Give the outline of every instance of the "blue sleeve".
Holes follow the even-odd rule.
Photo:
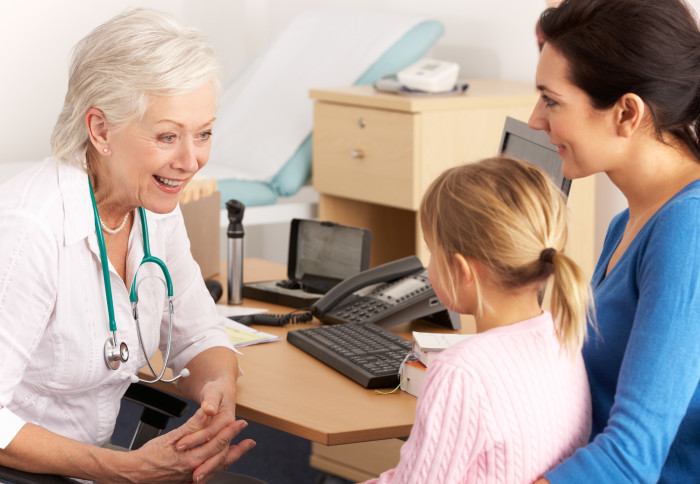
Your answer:
[[[700,379],[700,245],[700,199],[686,198],[666,207],[653,222],[650,232],[638,235],[641,244],[630,277],[634,277],[639,292],[637,308],[629,307],[634,315],[631,331],[621,366],[614,400],[606,428],[590,443],[545,476],[551,482],[583,483],[596,482],[657,482],[680,425],[687,413]]]

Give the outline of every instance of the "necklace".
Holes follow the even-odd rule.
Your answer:
[[[115,229],[111,229],[106,226],[102,220],[100,220],[100,223],[104,231],[110,234],[115,234],[121,231],[125,226],[129,216],[130,211],[129,213],[128,211],[124,219],[120,225],[120,226]]]

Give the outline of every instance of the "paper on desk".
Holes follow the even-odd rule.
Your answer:
[[[263,332],[232,320],[226,317],[224,317],[226,328],[232,344],[236,347],[240,347],[279,340],[281,338],[275,335]]]
[[[259,308],[254,308],[242,306],[229,305],[223,304],[216,304],[217,312],[218,310],[219,315],[226,317],[237,316],[241,316],[254,314],[258,314],[267,312],[267,309]]]

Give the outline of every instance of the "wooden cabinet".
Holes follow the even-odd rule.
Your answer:
[[[499,80],[471,80],[465,94],[446,96],[408,96],[376,92],[371,86],[357,86],[325,90],[311,90],[310,97],[316,100],[314,110],[313,157],[313,185],[319,193],[319,219],[370,228],[373,234],[371,266],[416,253],[427,264],[427,249],[423,241],[417,214],[422,195],[432,180],[447,167],[497,155],[506,116],[527,121],[538,97],[534,84]],[[569,201],[573,222],[568,251],[590,276],[593,266],[593,179],[577,180],[573,183]]]
[[[313,169],[314,186],[319,192],[393,207],[413,209],[419,201],[420,179],[416,161],[420,151],[420,117],[410,113],[318,102],[315,109],[314,152],[313,159],[318,160]]]

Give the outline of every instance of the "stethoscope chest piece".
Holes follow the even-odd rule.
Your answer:
[[[126,362],[129,357],[129,351],[125,342],[123,342],[117,347],[115,340],[112,338],[108,338],[105,343],[104,348],[104,355],[107,366],[116,371],[120,366],[121,362]]]

